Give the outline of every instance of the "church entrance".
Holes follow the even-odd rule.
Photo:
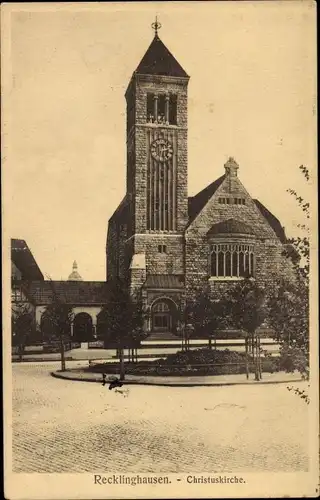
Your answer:
[[[176,320],[175,316],[176,308],[175,304],[169,299],[160,299],[152,305],[151,313],[151,323],[152,332],[169,332],[171,333],[176,331]]]

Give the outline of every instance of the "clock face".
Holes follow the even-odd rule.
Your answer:
[[[173,147],[171,143],[165,139],[163,138],[157,138],[151,145],[151,153],[152,157],[158,161],[162,162],[167,161],[172,158],[173,152]]]

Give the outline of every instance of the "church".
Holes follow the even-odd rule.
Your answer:
[[[125,94],[127,135],[126,194],[109,220],[106,247],[106,281],[96,282],[82,280],[75,262],[68,280],[64,281],[45,280],[25,240],[12,239],[12,300],[14,304],[20,301],[27,302],[34,312],[36,323],[42,331],[43,313],[52,300],[54,287],[55,293],[72,306],[74,318],[71,328],[71,336],[76,341],[84,343],[103,336],[103,326],[100,320],[100,313],[106,299],[105,291],[111,281],[119,279],[126,282],[133,296],[140,296],[149,318],[145,325],[148,339],[172,339],[177,331],[177,310],[187,298],[195,297],[199,290],[209,290],[213,300],[219,299],[230,287],[249,276],[262,286],[271,283],[279,276],[289,271],[289,261],[282,254],[288,243],[280,221],[259,201],[251,197],[240,181],[241,168],[231,156],[224,165],[217,166],[217,178],[193,197],[188,197],[188,85],[190,77],[161,40],[158,33],[160,25],[157,21],[153,24],[155,35],[148,49],[132,75]]]
[[[233,157],[216,169],[218,177],[195,196],[188,197],[188,85],[190,77],[161,40],[158,33],[160,25],[156,20],[154,38],[131,78],[126,91],[127,145],[126,194],[109,220],[106,248],[107,280],[120,279],[127,282],[132,294],[140,294],[144,304],[150,312],[150,319],[146,327],[151,336],[175,331],[175,312],[180,301],[202,289],[209,289],[213,299],[218,299],[230,286],[249,276],[262,286],[273,281],[288,268],[289,264],[283,253],[287,242],[284,230],[279,221],[260,201],[251,197],[240,180],[241,168]]]

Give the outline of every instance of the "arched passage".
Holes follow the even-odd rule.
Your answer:
[[[105,317],[101,312],[97,314],[96,327],[96,332],[98,341],[99,340],[105,340],[107,339],[108,331],[108,326],[105,319]]]
[[[153,332],[176,332],[177,322],[177,308],[174,302],[167,298],[160,298],[153,303],[151,307],[151,328]]]
[[[82,312],[77,314],[74,318],[73,327],[73,338],[75,342],[87,342],[93,339],[93,324],[91,316],[88,313]]]

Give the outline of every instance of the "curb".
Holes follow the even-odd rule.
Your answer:
[[[304,381],[301,377],[300,378],[289,380],[280,380],[270,381],[266,380],[256,381],[252,379],[246,382],[220,382],[200,383],[202,382],[195,383],[191,381],[187,382],[178,383],[172,382],[157,381],[153,382],[140,379],[132,380],[128,379],[123,381],[123,385],[138,385],[149,386],[172,387],[211,387],[216,386],[216,387],[241,385],[243,386],[254,385],[261,384],[259,385],[291,383]],[[55,371],[50,373],[52,377],[65,380],[73,381],[86,382],[97,383],[102,384],[102,380],[93,379],[88,377],[89,378],[82,378],[74,376],[65,376],[60,372]]]
[[[42,358],[40,359],[32,357],[26,357],[21,361],[20,361],[17,359],[12,359],[11,362],[20,364],[25,362],[30,363],[34,363],[38,362],[42,363],[51,362],[60,362],[61,360],[61,358],[60,357],[54,358],[47,358],[49,359]],[[65,361],[79,361],[76,359],[71,357],[67,357],[66,356]]]

